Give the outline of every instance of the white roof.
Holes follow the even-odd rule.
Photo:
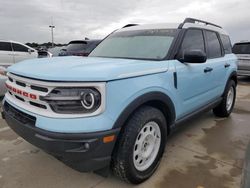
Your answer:
[[[181,24],[177,23],[158,23],[154,24],[145,24],[139,25],[128,27],[123,28],[117,31],[128,31],[137,30],[152,29],[174,29],[179,28],[177,27]]]
[[[117,32],[122,31],[129,31],[138,30],[155,29],[178,29],[178,28],[181,23],[158,23],[154,24],[145,24],[128,27],[122,28],[118,30],[117,31]],[[224,29],[210,25],[208,25],[197,23],[185,23],[182,28],[186,29],[187,28],[200,28],[207,29],[215,31],[219,32],[217,33],[228,35],[228,34]]]

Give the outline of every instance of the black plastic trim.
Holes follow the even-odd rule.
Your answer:
[[[14,118],[8,112],[3,106],[3,112],[2,114],[5,119],[7,123],[18,135],[22,137],[27,141],[36,146],[42,149],[48,153],[54,156],[73,168],[83,172],[99,170],[109,166],[111,159],[111,155],[118,135],[120,130],[119,128],[105,131],[90,133],[60,133],[43,130],[34,126],[33,127]],[[115,135],[115,139],[111,142],[105,143],[103,141],[103,137],[112,135]]]
[[[125,28],[134,26],[138,26],[140,24],[128,24],[124,26],[121,28]]]
[[[183,27],[185,23],[196,23],[194,22],[204,23],[205,25],[209,25],[214,26],[219,28],[223,28],[221,26],[214,24],[213,23],[202,20],[197,19],[193,18],[187,18],[183,21],[184,22],[180,24],[178,28],[181,29],[183,28],[181,27]]]
[[[173,72],[174,84],[174,86],[177,90],[178,86],[178,84],[177,86],[178,82],[177,77],[177,72]]]
[[[238,81],[237,75],[238,75],[236,71],[233,71],[229,76],[228,80],[226,81],[228,82],[233,79],[234,80],[237,87]],[[232,78],[236,78],[234,79]],[[226,88],[226,85],[225,86]]]
[[[174,123],[176,117],[175,108],[173,103],[169,96],[161,92],[151,92],[140,96],[137,98],[126,107],[120,115],[116,121],[113,127],[113,129],[120,128],[123,126],[128,119],[131,114],[139,107],[145,104],[149,103],[153,101],[158,101],[162,103],[165,107],[166,113],[168,114],[164,114],[167,116],[168,120],[168,124],[170,125]]]
[[[176,120],[174,128],[176,129],[177,128],[181,125],[182,125],[182,123],[190,119],[195,117],[200,114],[212,109],[215,107],[221,102],[222,98],[221,96],[220,98],[218,98],[212,102],[211,102],[206,105],[204,105],[200,108],[199,109],[192,112],[177,120]]]

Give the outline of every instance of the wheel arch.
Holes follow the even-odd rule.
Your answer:
[[[237,77],[237,73],[238,72],[234,71],[230,74],[228,81],[227,82],[230,80],[236,81],[235,82],[236,86],[238,82]]]
[[[238,82],[237,77],[237,73],[238,72],[234,71],[232,72],[231,72],[228,78],[224,87],[224,90],[222,96],[226,93],[225,92],[227,86],[229,82],[229,81],[233,80],[233,82],[234,80],[236,87]]]
[[[140,96],[135,99],[124,109],[115,122],[113,126],[113,130],[115,128],[122,128],[131,115],[139,108],[144,105],[146,105],[154,107],[158,109],[163,113],[165,117],[167,122],[167,126],[168,134],[170,133],[170,126],[174,124],[176,116],[175,108],[173,103],[170,97],[164,93],[160,92],[150,92]]]

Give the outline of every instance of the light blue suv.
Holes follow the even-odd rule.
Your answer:
[[[118,176],[126,181],[136,184],[143,182],[152,175],[158,166],[164,151],[166,141],[169,135],[185,120],[201,112],[212,109],[215,115],[221,117],[229,116],[234,106],[237,81],[237,58],[231,51],[231,43],[228,35],[221,27],[214,24],[199,20],[188,18],[181,24],[128,25],[112,33],[97,46],[88,57],[61,57],[46,59],[29,60],[13,65],[8,69],[6,86],[8,90],[3,103],[3,115],[10,127],[18,134],[29,142],[51,154],[73,168],[82,171],[93,171],[106,176],[110,168]]]

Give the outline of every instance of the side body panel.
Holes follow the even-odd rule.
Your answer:
[[[250,76],[250,54],[237,54],[238,60],[239,58],[238,65],[238,75],[243,75]]]
[[[36,51],[30,52],[28,52],[28,49],[32,50],[34,50],[29,47],[20,43],[17,43],[13,42],[12,45],[13,47],[14,45],[14,44],[22,46],[25,49],[27,49],[27,51],[23,51],[15,50],[14,46],[13,48],[13,50],[14,62],[16,63],[27,59],[31,59],[36,58],[38,57],[38,53]]]
[[[211,82],[212,78],[211,72],[205,73],[204,74],[204,70],[208,65],[208,63],[192,63],[182,63],[176,60],[175,63],[177,75],[177,88],[178,100],[180,100],[181,106],[180,111],[177,115],[177,119],[189,113],[206,104],[212,100],[215,97],[210,94],[212,94],[212,90],[211,89],[213,86]]]

